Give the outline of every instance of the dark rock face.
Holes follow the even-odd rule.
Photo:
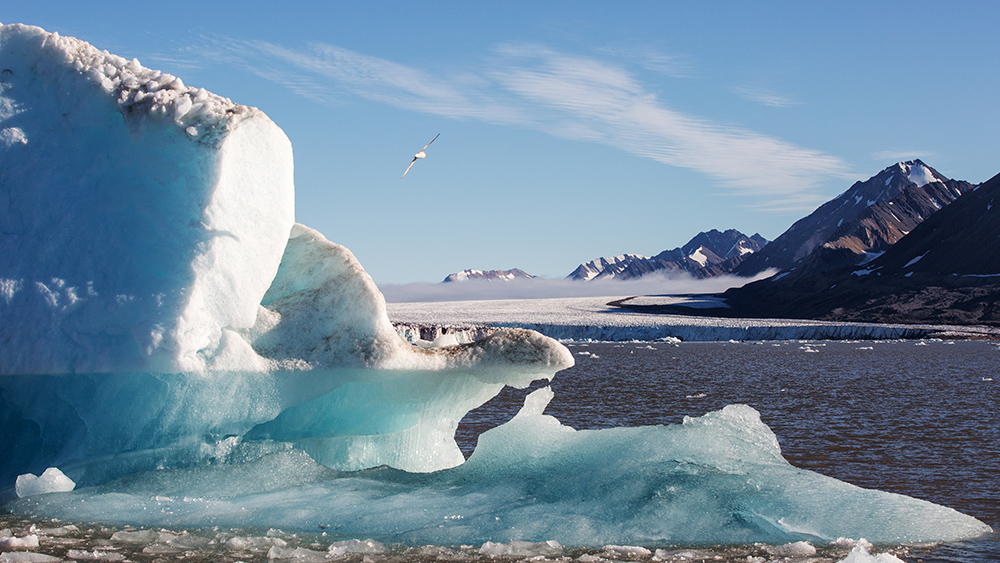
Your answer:
[[[861,236],[839,246],[825,247],[791,269],[775,276],[726,292],[727,303],[733,308],[723,313],[729,316],[804,318],[877,322],[926,322],[964,324],[1000,324],[1000,179],[1000,174],[975,188],[921,222],[875,259],[860,265],[856,263],[855,244],[865,244]],[[906,213],[895,213],[900,226]],[[930,191],[926,197],[933,200],[936,196]],[[895,212],[894,208],[877,212]]]
[[[848,250],[851,254],[836,252],[817,259],[827,262],[845,260],[855,264],[864,261],[868,255],[883,252],[927,218],[973,188],[971,183],[948,179],[919,160],[898,163],[866,181],[855,183],[851,188],[799,221],[759,252],[749,257],[735,268],[734,274],[750,277],[770,268],[784,270],[818,252]],[[815,264],[806,268],[816,268]]]

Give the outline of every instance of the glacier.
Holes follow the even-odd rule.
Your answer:
[[[750,407],[733,405],[677,425],[576,431],[543,412],[553,393],[546,387],[529,394],[516,418],[482,434],[475,452],[466,461],[453,438],[458,421],[509,385],[522,388],[574,364],[567,348],[541,333],[516,327],[501,328],[472,343],[417,347],[400,338],[390,321],[384,297],[350,251],[295,220],[291,144],[263,113],[183,83],[180,79],[40,28],[15,24],[0,27],[0,301],[0,477],[4,508],[18,516],[163,527],[274,527],[409,544],[552,542],[573,546],[831,541],[856,536],[883,543],[952,540],[976,537],[990,528],[951,509],[899,495],[858,488],[787,464],[772,432]],[[16,481],[55,467],[74,487],[18,487],[24,498],[14,500]]]

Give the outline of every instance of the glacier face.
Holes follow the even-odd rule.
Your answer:
[[[80,42],[28,26],[0,27],[0,226],[0,452],[0,495],[13,496],[17,476],[57,467],[78,487],[75,491],[32,494],[6,505],[14,514],[164,526],[278,526],[293,530],[330,529],[337,536],[376,536],[401,542],[440,543],[553,539],[568,544],[825,540],[851,535],[894,541],[960,539],[987,531],[981,522],[929,503],[854,487],[787,465],[770,431],[748,407],[733,406],[680,425],[578,432],[543,414],[550,391],[534,392],[517,418],[484,434],[474,455],[465,462],[452,437],[460,418],[508,385],[526,386],[574,363],[567,348],[536,332],[507,327],[469,345],[419,348],[403,341],[390,326],[384,298],[349,250],[292,221],[291,146],[266,116]]]

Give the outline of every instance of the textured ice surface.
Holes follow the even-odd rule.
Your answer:
[[[864,489],[789,465],[782,457],[775,437],[749,406],[732,406],[677,425],[575,431],[541,412],[552,392],[545,387],[529,395],[521,412],[510,422],[481,435],[477,449],[464,465],[434,473],[415,474],[384,468],[351,473],[333,472],[297,450],[287,450],[236,466],[216,465],[179,471],[138,474],[97,488],[24,499],[11,505],[16,513],[81,520],[109,519],[155,527],[248,526],[325,531],[339,537],[371,537],[384,542],[449,545],[555,541],[565,546],[769,543],[779,545],[802,541],[825,544],[843,537],[865,537],[878,544],[955,539],[980,535],[988,530],[983,523],[950,509],[899,495]]]
[[[0,340],[5,344],[0,374],[109,372],[118,370],[191,371],[211,366],[243,368],[254,365],[252,352],[230,333],[254,324],[258,305],[273,278],[293,222],[292,150],[287,137],[262,112],[184,85],[180,79],[99,50],[82,41],[14,23],[0,28],[0,225]]]

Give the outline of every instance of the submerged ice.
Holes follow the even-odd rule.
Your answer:
[[[859,488],[788,465],[773,435],[750,407],[734,406],[671,426],[575,431],[543,413],[552,391],[536,390],[515,419],[484,434],[466,462],[453,439],[458,421],[508,385],[524,387],[574,363],[566,347],[534,331],[509,328],[467,345],[420,348],[401,340],[389,321],[383,296],[350,251],[293,220],[291,147],[281,130],[259,111],[184,85],[181,80],[36,27],[0,26],[0,187],[0,352],[0,487],[12,499],[17,478],[57,466],[77,490],[46,487],[6,506],[17,514],[155,526],[247,526],[326,531],[335,536],[420,544],[548,542],[577,546],[822,541],[861,536],[880,542],[946,540],[977,536],[989,528],[974,519],[923,501]]]

